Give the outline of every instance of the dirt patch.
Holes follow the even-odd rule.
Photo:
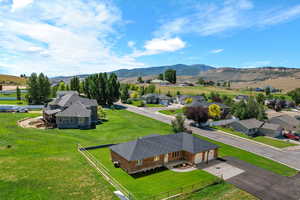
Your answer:
[[[23,128],[30,128],[45,129],[45,125],[44,121],[43,121],[41,116],[34,118],[26,118],[17,122],[18,126],[22,127]]]

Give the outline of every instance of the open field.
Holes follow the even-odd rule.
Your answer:
[[[50,130],[26,129],[16,126],[16,121],[28,117],[35,117],[39,114],[24,114],[0,113],[0,192],[0,199],[96,199],[107,200],[116,199],[112,192],[112,187],[106,182],[102,178],[94,169],[90,167],[84,158],[78,153],[76,148],[78,143],[88,146],[129,141],[145,135],[156,133],[161,134],[166,134],[171,132],[170,126],[155,120],[148,118],[123,110],[108,110],[108,117],[109,121],[92,130],[60,130],[56,129]],[[294,175],[297,171],[283,165],[245,151],[224,144],[216,143],[221,146],[220,155],[225,156],[230,155],[277,173],[288,176]],[[235,192],[235,196],[245,195],[244,191],[236,190],[226,190],[221,194],[215,194],[221,199]],[[161,187],[166,189],[170,187],[169,183],[165,183],[159,182]],[[152,178],[152,176],[140,179],[144,184]],[[170,171],[163,172],[167,178],[171,175]],[[152,180],[158,180],[158,175],[154,175]],[[176,184],[180,184],[180,180],[176,180]],[[213,195],[208,199],[216,199]],[[124,184],[130,184],[133,179]],[[126,176],[121,173],[120,178]],[[143,192],[150,192],[150,189]],[[11,145],[10,149],[6,145]],[[188,178],[194,180],[192,176]]]
[[[3,83],[11,85],[24,85],[26,84],[26,80],[27,79],[16,76],[8,75],[0,74],[0,84],[4,84]]]
[[[241,137],[249,139],[265,144],[275,147],[279,148],[283,148],[292,146],[296,146],[296,144],[291,143],[284,141],[282,141],[266,137],[263,136],[253,137],[248,136],[243,133],[235,131],[235,130],[229,128],[217,127],[212,127],[214,128],[225,132],[228,133]]]
[[[169,92],[173,95],[176,95],[177,90],[178,92],[179,90],[180,94],[194,95],[199,95],[203,93],[208,94],[211,92],[218,92],[222,95],[236,96],[237,95],[241,94],[250,95],[254,95],[258,94],[258,92],[254,92],[241,90],[232,89],[228,89],[220,87],[206,86],[208,87],[200,86],[189,86],[185,87],[175,86],[157,86],[156,89],[156,91],[165,94]]]

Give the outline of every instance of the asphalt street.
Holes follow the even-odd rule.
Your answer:
[[[216,141],[236,147],[256,154],[270,159],[286,165],[290,167],[300,171],[300,151],[290,151],[274,148],[270,146],[254,142],[240,138],[215,130],[207,130],[201,129],[187,125],[189,129],[191,129],[194,133],[208,138]],[[129,111],[149,117],[166,123],[170,124],[173,118],[170,116],[168,116],[157,113],[157,109],[149,108],[140,108],[124,104],[118,104],[124,107]]]

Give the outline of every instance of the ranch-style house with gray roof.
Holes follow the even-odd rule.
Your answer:
[[[218,146],[187,133],[175,133],[177,134],[161,135],[151,135],[129,142],[117,144],[110,147],[112,162],[116,163],[125,171],[129,174],[133,174],[150,170],[157,168],[165,167],[170,168],[184,163],[194,165],[202,163],[205,163],[218,157]]]

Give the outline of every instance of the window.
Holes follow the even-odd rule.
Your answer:
[[[143,160],[137,160],[137,166],[141,166],[143,164]]]
[[[155,156],[154,159],[154,161],[156,161],[160,160],[160,157],[159,156]]]
[[[172,157],[175,157],[173,158],[178,157],[180,156],[180,152],[172,152]]]

